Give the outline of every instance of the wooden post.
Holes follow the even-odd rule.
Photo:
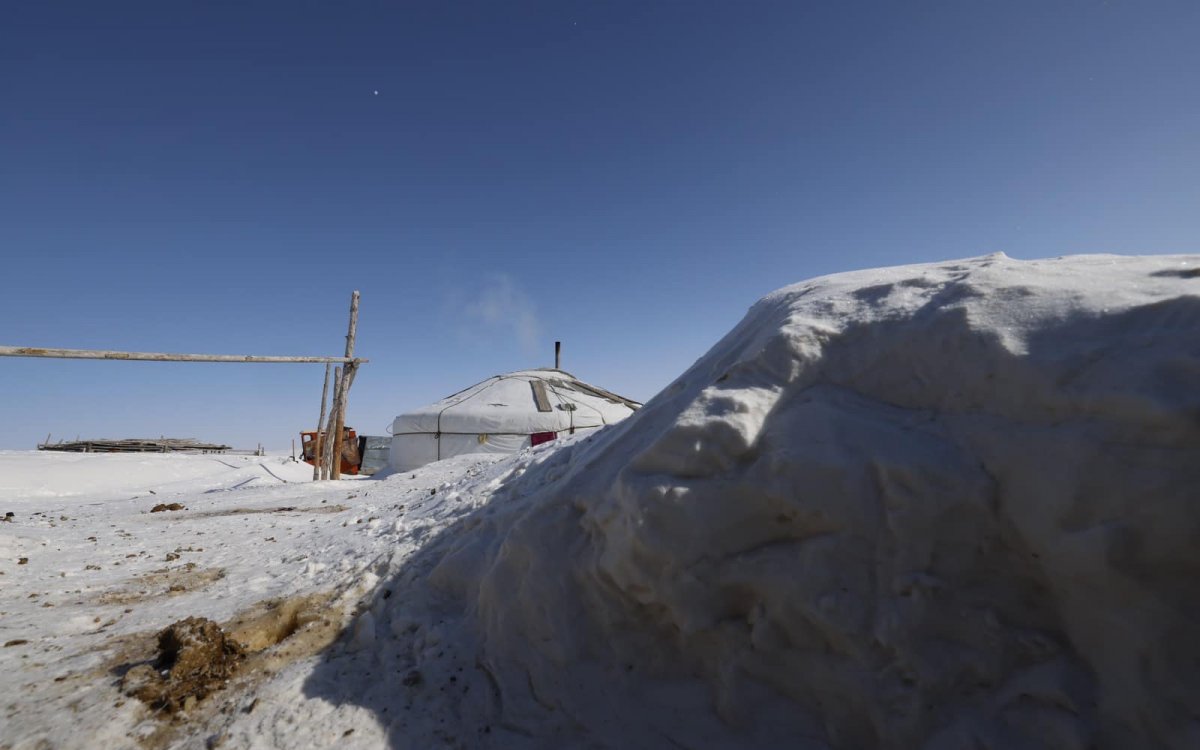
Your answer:
[[[346,405],[350,388],[358,365],[353,361],[360,293],[356,289],[352,294],[348,332],[346,339],[345,357],[348,362],[344,365],[342,381],[337,404],[333,438],[334,456],[334,462],[331,471],[331,479],[340,479],[341,473],[340,469],[343,446],[343,434],[345,422]]]
[[[341,367],[334,368],[333,395],[330,410],[324,423],[319,426],[319,432],[323,432],[325,436],[322,446],[322,451],[320,461],[322,480],[327,480],[331,478],[333,449],[334,443],[332,430],[338,401],[340,395],[343,372]]]
[[[321,468],[323,456],[322,447],[322,429],[323,431],[326,415],[326,405],[331,368],[331,364],[327,363],[326,364],[319,419],[317,424],[314,450],[313,454],[314,458],[313,467],[313,480],[316,481],[321,478]]]
[[[555,341],[555,369],[561,369],[560,365],[561,349],[561,341]]]
[[[343,368],[341,377],[338,381],[329,417],[329,435],[328,439],[331,447],[331,459],[328,478],[332,480],[338,480],[341,476],[341,461],[343,446],[344,419],[343,408],[346,386],[349,376],[349,365]]]
[[[331,435],[328,439],[332,449],[330,452],[332,457],[329,468],[328,479],[341,479],[341,465],[344,447],[345,429],[345,408],[348,392],[353,380],[355,372],[349,365],[342,369],[341,377],[336,388],[337,394],[329,416],[329,431]]]

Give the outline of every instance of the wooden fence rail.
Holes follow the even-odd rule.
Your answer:
[[[342,435],[349,392],[359,366],[370,360],[355,357],[354,352],[360,294],[354,290],[351,299],[349,328],[346,338],[345,357],[236,355],[167,353],[30,347],[0,346],[0,357],[20,357],[175,362],[278,363],[325,363],[327,367],[322,397],[321,420],[317,427],[317,464],[314,468],[314,477],[340,479]],[[327,419],[325,413],[326,390],[329,384],[329,364],[344,365],[337,370],[342,374],[335,380],[333,400]],[[330,465],[325,469],[324,454],[329,454]]]
[[[232,355],[134,352],[26,347],[0,346],[0,356],[83,359],[129,360],[140,361],[276,363],[332,363],[361,364],[370,360],[350,357],[297,356]]]

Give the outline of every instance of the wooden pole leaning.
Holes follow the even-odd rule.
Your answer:
[[[360,292],[356,290],[351,295],[350,316],[345,351],[346,364],[344,365],[341,386],[338,392],[337,406],[334,412],[336,416],[333,437],[334,459],[330,475],[332,479],[340,479],[341,473],[340,467],[343,448],[343,436],[348,393],[353,382],[357,367],[354,357],[354,353]]]
[[[334,441],[332,432],[334,425],[338,399],[340,395],[343,372],[342,367],[335,367],[334,371],[333,386],[333,394],[329,412],[324,423],[320,428],[325,435],[325,439],[322,446],[321,465],[321,480],[330,480],[332,472]]]
[[[313,457],[313,481],[321,479],[321,468],[323,456],[322,447],[322,432],[326,418],[326,407],[332,364],[326,363],[319,419],[317,424]]]

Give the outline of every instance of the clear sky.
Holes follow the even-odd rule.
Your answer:
[[[453,2],[232,2],[46,2],[5,3],[0,21],[0,345],[259,354],[341,354],[350,291],[362,290],[358,353],[370,358],[354,387],[349,422],[363,433],[382,434],[394,415],[506,370],[552,364],[553,340],[564,340],[564,369],[630,397],[646,400],[706,351],[757,298],[775,288],[828,272],[1003,252],[1020,259],[1085,252],[1196,253],[1200,215],[1200,3],[1135,1],[681,2]],[[44,437],[176,436],[286,449],[293,434],[316,423],[323,370],[320,365],[218,365],[0,359],[0,448],[31,448]]]

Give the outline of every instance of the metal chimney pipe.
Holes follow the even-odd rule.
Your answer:
[[[561,341],[555,341],[555,369],[561,369],[560,365],[561,361]]]

